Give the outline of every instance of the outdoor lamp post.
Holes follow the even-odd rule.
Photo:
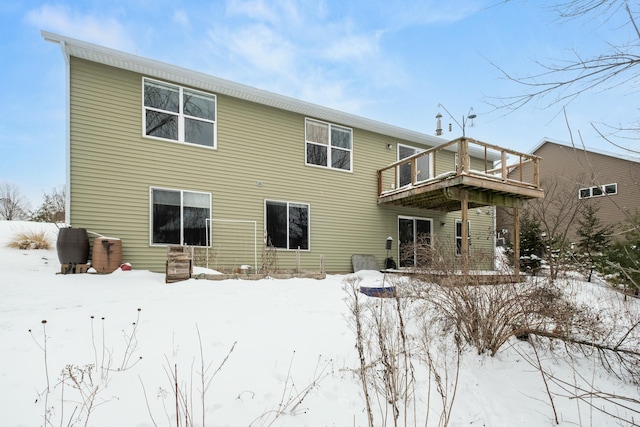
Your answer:
[[[392,237],[388,237],[386,240],[385,247],[387,254],[385,261],[385,270],[391,269],[395,269],[396,268],[395,264],[389,255],[392,247],[393,239]]]

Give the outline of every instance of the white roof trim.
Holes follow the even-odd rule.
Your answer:
[[[60,44],[65,54],[98,63],[177,83],[207,91],[253,102],[315,118],[369,131],[431,147],[434,147],[449,141],[442,138],[402,128],[289,97],[244,85],[217,77],[158,61],[123,52],[42,30],[41,33],[44,40]],[[469,150],[473,156],[483,156],[480,150]],[[499,160],[498,156],[489,160]]]

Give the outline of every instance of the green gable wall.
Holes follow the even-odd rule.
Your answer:
[[[310,251],[300,251],[301,269],[318,271],[324,254],[327,272],[351,272],[351,254],[374,254],[381,264],[386,256],[385,241],[388,236],[394,237],[394,256],[397,260],[397,215],[432,218],[435,232],[453,245],[454,220],[460,213],[446,214],[432,211],[378,206],[376,170],[396,160],[396,144],[416,145],[359,129],[353,129],[353,173],[306,166],[304,136],[305,116],[226,96],[217,95],[217,150],[143,137],[142,75],[70,57],[70,220],[72,226],[85,228],[100,235],[122,238],[123,261],[132,263],[134,268],[164,271],[166,247],[150,246],[150,186],[212,193],[213,242],[209,251],[210,267],[234,268],[242,264],[253,265],[252,224],[232,221],[255,221],[257,226],[258,268],[263,254],[264,204],[266,199],[310,204]],[[471,210],[472,251],[491,251],[493,246],[493,215],[477,215]],[[295,268],[296,252],[279,250],[277,254],[278,266],[284,269]]]

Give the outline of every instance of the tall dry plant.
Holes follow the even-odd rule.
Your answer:
[[[360,293],[361,279],[355,275],[345,280],[346,301],[351,315],[350,322],[354,331],[360,366],[355,370],[361,386],[369,426],[414,426],[422,423],[426,425],[432,412],[436,412],[437,405],[431,403],[431,395],[437,392],[441,402],[438,425],[442,427],[448,425],[457,387],[460,351],[455,354],[459,357],[436,357],[429,351],[432,342],[440,341],[440,332],[432,328],[423,328],[416,308],[424,303],[404,296],[403,280],[391,279],[390,284],[398,290],[394,298],[372,298]],[[455,370],[452,374],[450,360],[455,360]]]
[[[282,417],[286,415],[293,416],[307,412],[308,408],[302,407],[303,403],[310,393],[319,387],[321,381],[333,373],[331,369],[332,360],[325,360],[319,355],[318,362],[311,381],[304,387],[298,388],[291,373],[295,354],[295,350],[291,358],[279,402],[271,409],[267,410],[253,420],[248,427],[259,427],[264,426],[268,427],[273,425]]]
[[[193,247],[193,265],[195,266],[214,269],[218,268],[217,261],[218,263],[218,251],[213,248],[197,247]]]
[[[418,237],[415,244],[403,245],[400,255],[401,261],[404,260],[407,270],[414,274],[418,274],[422,277],[430,276],[434,281],[439,276],[443,276],[460,273],[463,269],[462,263],[463,259],[457,246],[452,236],[439,236],[426,234]],[[469,251],[467,264],[468,270],[489,270],[493,268],[495,257],[494,252],[474,248]]]
[[[32,250],[43,249],[47,250],[51,248],[51,241],[46,232],[41,230],[33,230],[29,231],[21,232],[14,236],[8,244],[8,247],[15,249],[28,250]]]
[[[132,358],[137,346],[137,335],[141,309],[138,309],[138,315],[129,332],[123,330],[126,346],[122,349],[123,359],[119,367],[113,367],[113,359],[117,353],[106,343],[105,334],[105,317],[102,318],[102,324],[101,337],[97,337],[94,328],[94,316],[91,316],[91,343],[94,353],[94,363],[76,364],[68,364],[59,370],[60,374],[58,379],[54,384],[51,380],[49,362],[49,350],[47,346],[48,337],[46,328],[48,320],[42,320],[42,336],[37,336],[32,329],[28,331],[36,345],[42,350],[45,369],[46,386],[37,396],[36,403],[44,406],[43,422],[45,426],[62,425],[72,426],[79,425],[89,426],[92,415],[97,407],[105,404],[118,397],[105,397],[103,392],[107,387],[114,372],[120,373],[131,370],[143,357]]]
[[[371,388],[367,360],[368,353],[366,351],[368,347],[365,344],[365,336],[367,332],[364,323],[364,296],[360,293],[360,289],[361,278],[354,276],[345,279],[344,283],[347,296],[347,303],[351,316],[350,320],[355,334],[356,347],[358,354],[359,361],[358,376],[362,387],[366,413],[369,427],[374,427],[373,412],[371,402],[371,394],[369,390]]]
[[[493,355],[513,336],[514,326],[521,322],[518,318],[523,315],[518,305],[519,292],[505,273],[500,277],[507,284],[485,285],[487,276],[482,274],[461,274],[461,257],[455,255],[453,248],[436,239],[433,244],[418,246],[413,249],[423,259],[429,259],[429,264],[415,271],[406,289],[407,297],[422,302],[419,315],[439,320],[441,326],[446,330],[450,330],[465,343],[475,348],[478,354],[488,352]],[[469,255],[469,264],[471,268],[493,263],[493,258],[482,252],[478,251]]]
[[[261,266],[260,271],[267,274],[275,272],[278,270],[278,266],[277,251],[276,247],[272,244],[270,239],[265,235],[265,246],[262,253],[261,258]]]

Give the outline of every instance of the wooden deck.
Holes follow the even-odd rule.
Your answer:
[[[400,205],[448,212],[461,210],[461,202],[466,199],[469,208],[488,206],[522,207],[528,199],[541,198],[545,195],[539,183],[539,157],[499,147],[468,138],[458,138],[447,143],[396,162],[378,171],[378,204]],[[400,183],[401,168],[410,171],[411,182]],[[520,179],[509,179],[508,172],[517,166],[520,171]],[[426,180],[423,171],[418,170],[428,164],[429,172]],[[484,165],[481,170],[471,168],[472,163]],[[457,154],[457,158],[462,160],[454,164],[452,152]],[[512,164],[508,164],[508,156],[517,159]],[[449,170],[436,175],[436,171],[445,169],[450,166]],[[494,167],[497,158],[501,166]],[[471,157],[477,159],[472,162]]]
[[[461,269],[464,276],[469,276],[468,229],[468,209],[484,206],[503,206],[513,208],[514,218],[514,262],[516,266],[519,261],[519,209],[525,206],[528,200],[544,198],[544,192],[540,185],[539,174],[540,157],[523,153],[489,144],[469,138],[462,137],[398,161],[377,171],[378,183],[378,197],[377,201],[379,205],[396,205],[448,212],[461,211],[461,257]],[[509,178],[509,173],[517,167],[520,176]],[[514,270],[514,280],[519,281],[519,269]]]

